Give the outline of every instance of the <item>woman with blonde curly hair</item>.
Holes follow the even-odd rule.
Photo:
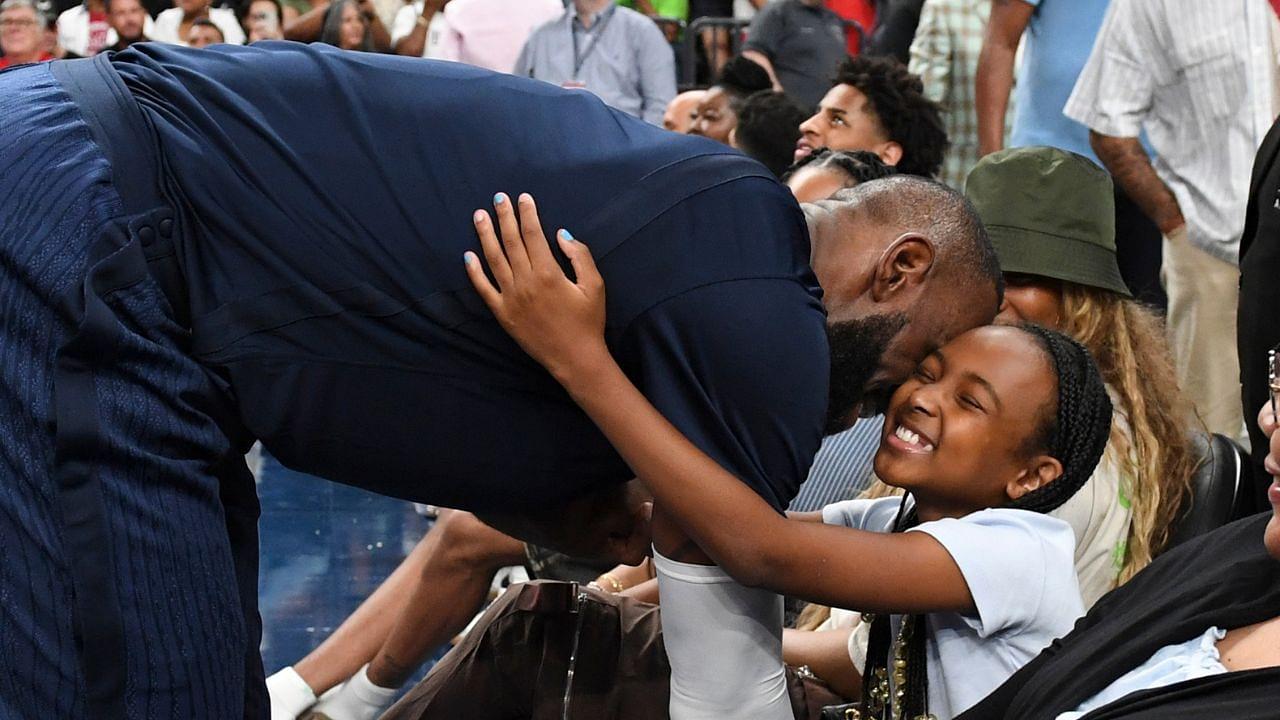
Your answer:
[[[1194,433],[1202,430],[1177,384],[1160,317],[1130,297],[1116,265],[1110,176],[1087,159],[1061,150],[1041,147],[1006,150],[987,156],[969,175],[967,192],[992,237],[1007,284],[1000,322],[1032,322],[1062,331],[1084,344],[1095,357],[1116,409],[1109,446],[1090,483],[1056,514],[1071,523],[1077,534],[1076,564],[1086,607],[1142,569],[1168,545],[1174,525],[1190,495],[1190,480],[1198,461],[1193,448]]]

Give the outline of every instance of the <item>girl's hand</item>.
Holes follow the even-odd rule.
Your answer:
[[[533,197],[523,193],[518,199],[519,221],[508,197],[500,192],[493,200],[501,237],[500,242],[488,213],[480,209],[472,216],[487,263],[498,285],[491,284],[476,254],[469,251],[463,255],[469,279],[504,329],[535,359],[563,383],[585,364],[610,359],[604,340],[605,314],[605,294],[603,282],[588,248],[563,229],[557,233],[557,242],[571,263],[578,282],[568,279],[557,262],[542,231]]]

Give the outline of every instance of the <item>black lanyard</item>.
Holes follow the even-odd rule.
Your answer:
[[[572,79],[576,81],[579,73],[586,60],[597,47],[608,23],[616,12],[616,8],[610,8],[604,18],[597,18],[594,28],[584,28],[585,32],[594,35],[583,53],[579,56],[578,39],[578,34],[574,29],[571,21],[571,35],[573,43],[574,66]]]

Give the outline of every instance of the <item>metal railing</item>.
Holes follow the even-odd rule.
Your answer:
[[[728,58],[740,53],[744,44],[750,20],[742,19],[701,17],[686,25],[683,21],[671,18],[654,18],[666,34],[669,28],[676,28],[667,37],[676,53],[678,85],[681,91],[707,85],[712,80],[709,76],[700,81],[698,77],[700,44],[706,54],[706,67],[711,68],[720,67]],[[843,20],[846,39],[852,34],[857,36],[859,48],[863,47],[866,39],[865,29],[856,20]],[[704,33],[714,33],[718,31],[728,35],[728,44],[722,45],[717,42],[707,43],[702,40]],[[728,53],[721,58],[721,51]]]

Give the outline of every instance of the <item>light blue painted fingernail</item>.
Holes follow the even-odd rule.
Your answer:
[[[474,263],[476,257],[469,251],[464,253],[464,264],[470,265]]]
[[[560,233],[563,239],[570,242],[577,242],[571,233],[566,229],[561,229]]]
[[[499,205],[505,202],[506,198],[505,194],[501,193],[494,194],[494,199],[493,201],[495,205]]]

